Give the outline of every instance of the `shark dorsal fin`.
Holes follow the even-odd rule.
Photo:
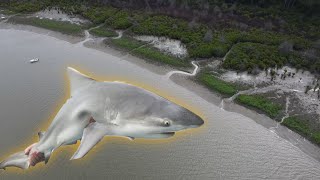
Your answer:
[[[70,87],[71,95],[75,93],[77,90],[81,88],[89,85],[95,81],[95,80],[81,73],[75,69],[70,67],[68,67],[68,75],[70,83]]]

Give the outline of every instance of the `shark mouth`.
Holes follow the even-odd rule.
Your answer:
[[[161,133],[159,134],[170,135],[172,136],[176,133],[174,132],[163,132],[165,133]]]
[[[154,139],[168,138],[172,137],[175,133],[176,132],[160,132],[158,133],[152,133],[143,135],[143,138]]]

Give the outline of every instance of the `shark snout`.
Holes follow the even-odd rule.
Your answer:
[[[178,116],[180,124],[181,125],[185,127],[191,128],[195,128],[200,126],[204,124],[204,123],[203,119],[194,113],[188,110],[189,109],[182,108],[180,112],[180,116]]]
[[[193,114],[190,119],[190,125],[188,126],[194,127],[198,127],[204,124],[204,121],[198,116],[194,114]]]

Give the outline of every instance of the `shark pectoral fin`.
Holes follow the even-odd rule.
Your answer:
[[[0,169],[4,169],[4,171],[6,167],[17,167],[23,169],[27,169],[29,166],[29,160],[28,155],[26,155],[24,151],[22,151],[17,153],[16,153],[10,156],[6,159],[0,163]]]
[[[93,148],[105,135],[107,130],[105,125],[95,122],[94,123],[90,123],[84,130],[80,145],[75,153],[72,157],[71,160],[81,158],[87,154],[89,150]]]
[[[136,138],[129,136],[127,136],[125,137],[132,141]]]

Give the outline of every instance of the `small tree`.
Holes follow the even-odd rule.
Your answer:
[[[287,41],[284,41],[284,42],[280,44],[278,49],[281,54],[287,55],[291,52],[293,51],[293,44]]]
[[[311,86],[307,85],[305,91],[305,93],[306,95],[311,88]]]
[[[276,73],[272,68],[270,72],[271,80],[272,81],[273,81],[275,77]]]
[[[314,88],[313,89],[314,93],[316,90],[319,86],[319,84],[316,84]]]

